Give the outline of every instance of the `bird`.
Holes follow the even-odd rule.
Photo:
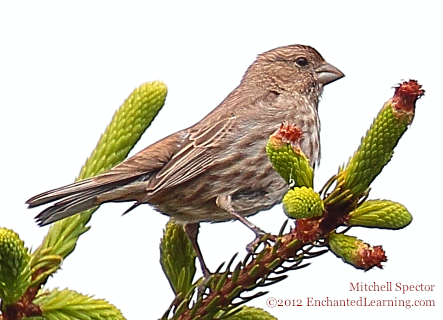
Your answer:
[[[312,47],[303,45],[290,45],[276,48],[258,55],[255,61],[249,66],[240,83],[215,109],[195,125],[175,133],[151,145],[107,171],[96,176],[39,194],[26,201],[30,208],[50,203],[54,203],[37,215],[36,219],[40,226],[46,225],[108,202],[135,202],[125,213],[142,204],[149,204],[156,210],[182,225],[197,255],[204,275],[210,274],[203,259],[197,240],[199,222],[219,222],[238,219],[255,232],[256,239],[264,233],[246,218],[261,211],[267,210],[280,203],[288,189],[288,184],[273,168],[265,151],[268,139],[284,122],[298,127],[302,134],[300,145],[312,168],[319,164],[320,158],[320,122],[318,114],[318,105],[324,86],[345,76],[340,70],[325,61],[318,51]]]

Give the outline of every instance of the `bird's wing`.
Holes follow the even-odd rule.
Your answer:
[[[160,171],[150,178],[149,190],[154,193],[159,190],[175,186],[191,179],[203,172],[216,160],[217,154],[214,147],[220,139],[222,139],[228,133],[234,122],[235,117],[229,117],[220,119],[210,126],[206,127],[194,132],[190,133],[180,149],[164,166]]]
[[[186,140],[186,132],[180,131],[169,136],[151,145],[109,170],[94,178],[96,183],[105,184],[115,180],[119,180],[132,177],[143,177],[144,180],[148,180],[152,176],[159,171],[173,158],[176,153],[180,151],[181,147]]]
[[[155,193],[159,189],[175,186],[192,178],[204,171],[216,157],[216,153],[211,150],[214,143],[223,137],[232,125],[233,118],[223,118],[212,125],[190,133],[185,130],[176,133],[150,146],[106,172],[96,176],[56,189],[38,195],[28,200],[29,207],[33,207],[65,198],[69,199],[78,197],[78,194],[87,195],[92,192],[95,196],[109,191],[116,187],[137,184],[136,192],[141,194],[145,192]],[[149,188],[141,182],[149,180]],[[127,201],[137,195],[128,194]]]

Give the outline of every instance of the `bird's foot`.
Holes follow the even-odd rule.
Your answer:
[[[203,271],[203,277],[197,287],[197,299],[200,299],[206,292],[209,286],[210,281],[213,274],[208,271],[207,269]]]
[[[254,240],[246,246],[247,253],[254,254],[257,248],[261,243],[265,243],[265,247],[270,242],[275,242],[277,236],[266,233],[265,232],[261,230],[258,232],[256,232],[256,236]]]

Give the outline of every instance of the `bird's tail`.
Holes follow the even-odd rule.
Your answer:
[[[57,202],[40,213],[36,218],[40,226],[46,225],[95,207],[106,202],[131,201],[139,201],[146,192],[146,184],[141,181],[139,176],[134,176],[123,179],[108,179],[101,181],[98,176],[80,181],[60,188],[48,191],[33,197],[26,201],[30,208],[50,203],[56,201]]]

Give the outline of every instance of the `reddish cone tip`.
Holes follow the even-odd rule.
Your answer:
[[[360,247],[359,254],[358,253],[359,260],[355,264],[356,266],[365,270],[368,270],[375,266],[382,268],[381,262],[386,262],[387,258],[384,251],[381,246],[371,247],[366,244]]]
[[[395,93],[392,99],[392,105],[395,109],[399,111],[403,111],[407,113],[413,113],[415,107],[415,103],[420,97],[424,95],[425,91],[421,89],[421,85],[415,80],[409,80],[402,83],[398,85],[395,89]]]
[[[302,137],[302,132],[298,127],[282,123],[280,127],[272,136],[277,139],[285,143],[291,143],[298,142]]]

